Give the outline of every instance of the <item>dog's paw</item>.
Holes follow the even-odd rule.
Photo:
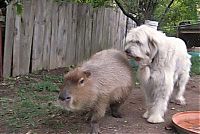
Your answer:
[[[160,123],[164,122],[164,119],[159,115],[150,115],[148,119],[147,120],[148,122],[153,123]]]
[[[186,102],[184,97],[177,97],[175,98],[170,100],[170,103],[174,103],[178,105],[186,105]]]
[[[142,117],[146,119],[148,118],[149,112],[147,110],[143,115]]]
[[[176,104],[181,105],[186,105],[186,102],[184,97],[183,96],[181,97],[176,98]]]

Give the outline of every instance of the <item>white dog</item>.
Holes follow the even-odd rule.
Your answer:
[[[168,101],[174,89],[175,89],[173,98],[181,104],[185,104],[185,100],[183,96],[185,89],[185,87],[188,81],[191,64],[190,59],[191,55],[188,55],[185,43],[180,39],[173,37],[168,37],[162,33],[156,30],[145,25],[143,25],[136,28],[131,29],[127,36],[126,41],[125,51],[128,56],[135,58],[139,65],[138,73],[142,88],[144,89],[146,100],[147,110],[142,117],[147,118],[147,122],[155,123],[159,123],[164,122],[163,118],[164,114],[167,109]]]

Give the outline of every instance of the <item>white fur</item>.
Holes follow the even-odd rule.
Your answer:
[[[185,43],[181,39],[173,37],[168,37],[162,33],[156,30],[145,25],[143,25],[136,28],[131,29],[127,36],[126,41],[126,45],[125,50],[130,50],[130,53],[128,55],[134,58],[136,57],[140,59],[138,62],[139,66],[138,73],[141,84],[141,88],[144,90],[147,108],[147,110],[142,117],[147,118],[147,122],[156,123],[164,122],[163,116],[167,109],[168,101],[172,93],[175,88],[175,92],[174,99],[182,104],[185,104],[185,100],[183,96],[185,89],[185,87],[188,81],[191,64],[190,59],[190,55],[188,55]]]

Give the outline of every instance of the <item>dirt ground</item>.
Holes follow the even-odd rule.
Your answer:
[[[168,110],[165,116],[165,123],[157,124],[151,124],[146,122],[146,120],[141,117],[145,110],[144,103],[144,99],[142,91],[138,88],[134,89],[132,93],[126,102],[121,108],[120,112],[121,112],[124,118],[115,118],[110,116],[108,112],[102,120],[100,125],[101,133],[104,134],[170,134],[177,133],[175,129],[171,126],[171,119],[172,115],[176,113],[181,111],[194,110],[200,110],[200,76],[196,75],[191,77],[186,90],[185,94],[187,105],[183,106],[177,105],[169,102]],[[90,129],[90,125],[85,120],[85,115],[78,113],[71,113],[69,114],[61,113],[52,119],[52,123],[55,122],[60,122],[64,123],[64,127],[60,129],[55,129],[51,127],[51,120],[48,126],[42,125],[37,127],[33,129],[24,129],[18,133],[36,133],[40,134],[51,133],[67,134],[76,133],[88,133]],[[9,90],[5,91],[1,85],[0,87],[0,97],[9,95],[14,97],[15,96],[14,92],[9,92]],[[9,129],[4,122],[0,120],[0,134],[7,133]],[[54,71],[53,74],[57,73],[61,74],[64,71]]]

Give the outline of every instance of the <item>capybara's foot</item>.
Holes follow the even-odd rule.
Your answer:
[[[116,118],[122,118],[122,117],[121,113],[114,111],[115,112],[112,111],[111,115]]]
[[[88,112],[87,114],[86,112],[86,122],[89,123],[91,122],[92,116],[92,112]]]
[[[99,123],[91,123],[91,130],[90,134],[100,134]]]

